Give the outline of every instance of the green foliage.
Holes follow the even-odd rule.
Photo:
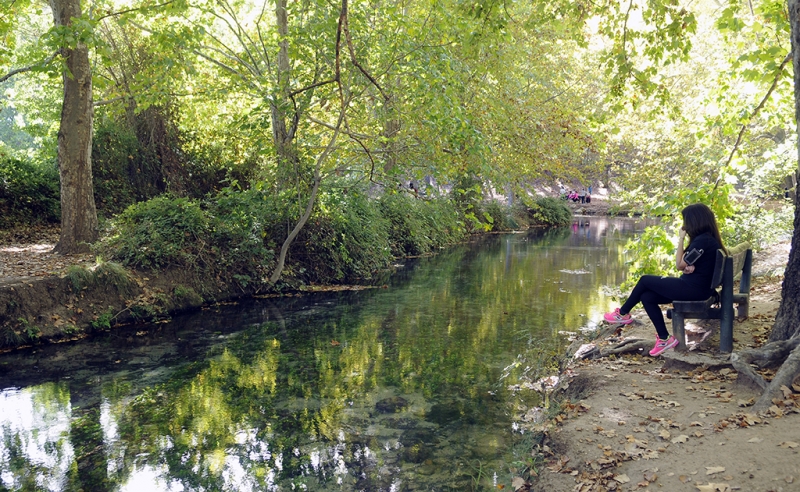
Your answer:
[[[159,162],[153,151],[142,146],[133,131],[117,123],[104,121],[96,127],[92,148],[93,179],[95,190],[95,201],[99,209],[109,214],[119,213],[132,204],[154,197],[163,192],[165,188]]]
[[[94,285],[95,277],[92,271],[82,266],[72,265],[67,268],[66,277],[71,283],[74,293],[78,293],[84,289]]]
[[[791,237],[794,228],[793,223],[795,212],[793,206],[766,207],[761,203],[757,202],[749,206],[742,206],[732,219],[728,221],[729,225],[725,239],[731,247],[747,240],[756,250]]]
[[[483,216],[488,218],[486,221],[491,227],[490,231],[496,232],[505,231],[511,231],[520,229],[520,210],[515,207],[510,207],[496,200],[491,200],[480,205]]]
[[[147,268],[163,268],[171,266],[192,266],[207,258],[208,239],[211,228],[209,216],[200,206],[198,202],[184,198],[173,198],[162,196],[148,201],[132,205],[116,218],[114,234],[101,249],[109,252],[124,265]]]
[[[109,286],[115,288],[120,295],[125,296],[129,296],[134,293],[136,285],[122,265],[111,262],[102,262],[92,269],[74,265],[67,268],[66,277],[70,282],[74,292],[78,293],[87,288],[99,286]]]
[[[38,341],[41,336],[41,330],[39,327],[32,324],[25,318],[20,317],[18,320],[20,327],[23,336],[22,339],[30,342],[34,342]]]
[[[308,223],[301,232],[291,250],[294,260],[304,265],[306,272],[318,282],[330,282],[356,278],[371,278],[374,273],[387,267],[392,257],[389,247],[389,221],[381,215],[378,209],[360,189],[340,190],[323,194],[318,201],[318,209],[310,218]]]
[[[552,197],[539,197],[529,204],[529,215],[532,223],[539,225],[550,226],[560,226],[569,225],[572,220],[572,211],[565,205],[563,201]]]
[[[94,278],[94,283],[98,285],[109,286],[113,287],[120,295],[126,297],[130,296],[135,292],[136,284],[122,265],[112,262],[100,262],[94,270],[93,274]]]
[[[665,228],[657,226],[650,226],[639,236],[626,244],[626,251],[629,261],[629,271],[628,280],[620,287],[624,292],[632,288],[641,276],[646,274],[657,275],[675,275],[675,244]]]
[[[60,216],[60,193],[58,172],[52,162],[45,165],[38,165],[28,160],[21,160],[8,157],[0,153],[0,228],[5,228],[20,224],[58,223]]]
[[[190,307],[194,307],[202,305],[204,301],[203,297],[198,294],[193,288],[184,286],[179,284],[174,287],[173,293],[175,301],[179,308]]]
[[[425,201],[403,193],[391,193],[381,197],[378,202],[381,213],[390,223],[389,240],[392,254],[397,257],[421,255],[431,253],[435,248],[461,240],[466,232],[455,205],[444,197]]]
[[[2,328],[2,332],[0,332],[0,346],[7,347],[16,347],[22,344],[24,341],[19,332],[8,325],[7,325]]]
[[[96,331],[102,331],[109,330],[112,326],[113,321],[116,316],[111,307],[106,311],[96,316],[90,323],[91,328]]]

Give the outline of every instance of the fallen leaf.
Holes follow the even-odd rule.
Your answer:
[[[728,483],[710,483],[706,485],[696,485],[696,488],[701,492],[731,492],[731,489]]]
[[[669,439],[671,435],[669,431],[665,430],[661,430],[659,433],[659,436],[664,439]]]
[[[679,479],[682,483],[685,483],[691,480],[690,478],[685,475],[681,475],[680,474]]]
[[[793,448],[791,449],[798,447],[799,444],[795,442],[789,441],[784,441],[779,444],[780,447],[785,448]]]
[[[525,486],[526,483],[524,479],[520,477],[514,477],[512,480],[512,487],[513,487],[515,491]]]
[[[753,443],[758,443],[763,441],[763,439],[761,438],[755,438],[755,437],[750,439],[746,442]]]
[[[626,483],[630,482],[630,478],[625,474],[614,475],[614,480],[620,483]]]
[[[706,467],[706,473],[707,475],[711,475],[716,473],[720,473],[725,471],[725,467]]]
[[[688,441],[689,437],[686,435],[679,435],[671,440],[672,443],[684,443]]]
[[[790,398],[793,392],[792,389],[791,389],[784,385],[781,385],[780,389],[783,393],[784,394],[784,398]]]

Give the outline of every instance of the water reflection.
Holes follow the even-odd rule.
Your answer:
[[[637,226],[634,221],[591,218],[557,230],[501,235],[452,248],[433,258],[406,262],[386,287],[362,292],[247,302],[181,317],[172,323],[110,334],[90,341],[7,355],[0,359],[0,424],[0,481],[11,490],[432,490],[475,490],[510,483],[514,447],[525,444],[519,415],[538,398],[533,391],[513,391],[538,371],[535,353],[564,331],[596,323],[610,304],[602,286],[624,280],[622,247]]]

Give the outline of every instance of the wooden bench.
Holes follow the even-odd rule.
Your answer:
[[[736,304],[738,319],[742,320],[748,318],[749,306],[749,294],[751,279],[752,257],[752,250],[749,243],[745,242],[730,249],[727,256],[722,250],[718,250],[711,288],[718,292],[707,300],[699,301],[673,301],[673,308],[667,311],[667,317],[672,319],[672,328],[673,334],[679,341],[678,349],[686,350],[684,323],[686,319],[720,319],[720,351],[725,352],[731,352],[733,347],[733,330],[734,304]],[[740,277],[739,293],[734,293],[734,279]]]

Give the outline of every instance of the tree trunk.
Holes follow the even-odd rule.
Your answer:
[[[296,130],[297,114],[290,124],[287,124],[287,108],[293,107],[288,95],[290,79],[290,64],[288,52],[288,25],[287,0],[276,0],[276,24],[280,38],[279,43],[279,51],[277,57],[277,93],[276,101],[271,103],[271,114],[273,134],[273,141],[275,146],[278,162],[278,186],[284,186],[291,182],[292,176],[296,179],[299,172],[298,165],[298,159],[293,142]]]
[[[782,287],[781,302],[770,337],[769,341],[787,340],[800,334],[800,207],[798,207],[797,193],[795,193],[795,206],[794,229],[788,263],[785,273]],[[795,118],[800,132],[800,0],[788,0],[788,6],[791,29],[791,46],[793,53],[795,105]],[[798,146],[798,164],[800,167],[800,146]]]
[[[63,74],[64,94],[60,125],[58,136],[58,152],[57,156],[60,176],[61,194],[61,232],[59,241],[54,251],[61,254],[69,254],[89,251],[89,244],[97,240],[98,234],[97,217],[93,193],[91,155],[93,123],[92,76],[87,47],[80,42],[74,47],[63,47],[61,52],[67,64]],[[73,19],[81,16],[80,0],[50,0],[56,26],[69,26]]]

